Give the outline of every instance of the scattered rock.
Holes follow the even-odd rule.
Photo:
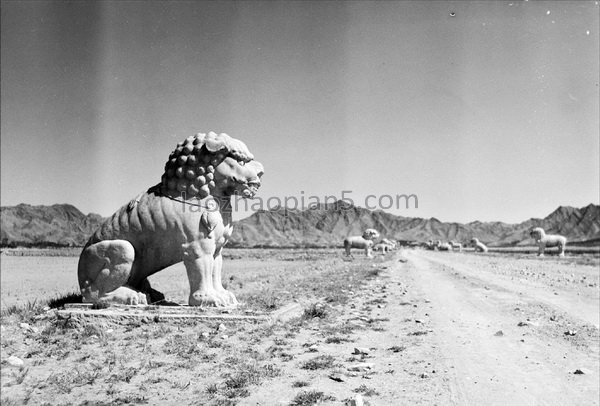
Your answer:
[[[371,370],[374,368],[374,364],[372,363],[360,363],[358,364],[352,365],[347,368],[350,371],[358,371],[356,372],[367,371]]]
[[[18,367],[20,367],[24,365],[24,361],[19,358],[15,356],[11,356],[6,359],[6,363],[11,366]]]
[[[318,346],[315,344],[314,344],[310,346],[309,345],[308,350],[310,352],[318,352]]]
[[[113,332],[115,330],[111,329],[108,329],[104,332],[108,334],[109,334]]]
[[[556,315],[552,315],[550,318],[551,321],[557,321],[557,317]]]
[[[206,332],[202,332],[201,335],[202,337],[206,339],[207,337],[208,339],[210,335],[209,333],[205,331]]]
[[[415,323],[419,323],[419,324],[423,323],[423,320],[419,319],[415,319],[415,321],[414,319]]]
[[[565,332],[564,331],[564,335],[569,336],[574,336],[578,333],[577,332],[576,330],[569,330]]]
[[[495,336],[503,336],[504,334],[502,330],[497,331],[494,335]]]
[[[227,330],[227,327],[223,324],[221,323],[218,327],[218,331],[223,331]]]
[[[516,325],[520,327],[526,326],[530,326],[532,325],[531,322],[525,321],[521,321]]]
[[[579,368],[581,369],[577,369],[572,373],[575,374],[579,375],[582,374],[591,374],[591,371],[583,368]]]
[[[221,338],[225,340],[229,338],[229,336],[227,335],[223,335]]]
[[[421,375],[420,373],[420,378],[423,378],[424,379],[429,377],[430,376],[426,373],[422,373]]]
[[[364,402],[361,394],[356,394],[355,398],[350,400],[350,401],[348,404],[348,406],[364,406]]]
[[[355,347],[353,353],[351,354],[358,355],[367,355],[369,354],[369,350],[368,348],[360,347]]]
[[[333,373],[328,376],[331,380],[333,380],[337,382],[343,382],[347,381],[347,377],[344,375],[340,373]]]

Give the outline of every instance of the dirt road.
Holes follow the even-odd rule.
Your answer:
[[[520,278],[507,272],[503,275],[494,272],[494,264],[504,269],[530,267],[542,269],[549,273],[559,272],[563,265],[552,261],[542,262],[520,261],[509,258],[474,258],[468,255],[419,251],[410,251],[405,254],[410,262],[405,268],[415,283],[414,288],[431,300],[429,315],[432,341],[438,345],[446,367],[450,372],[447,377],[452,401],[457,404],[536,404],[541,405],[598,404],[598,291],[596,287],[578,295],[574,289],[553,288],[542,282]],[[575,329],[580,336],[576,339],[563,333]],[[588,374],[580,375],[573,374],[576,369],[588,370]]]
[[[311,389],[335,397],[329,404],[337,404],[359,392],[371,405],[430,404],[447,405],[559,405],[576,404],[597,405],[599,401],[598,267],[555,258],[531,258],[408,250],[381,264],[385,270],[362,291],[358,293],[350,309],[343,309],[340,323],[364,322],[363,329],[350,333],[351,342],[331,344],[321,338],[326,327],[315,322],[312,329],[302,330],[296,338],[297,342],[315,342],[318,346],[317,353],[343,361],[332,371],[306,371],[293,367],[315,355],[303,350],[295,354],[296,364],[286,364],[284,376],[262,386],[240,404],[246,405],[287,404],[294,395],[293,382],[308,381]],[[362,372],[349,372],[360,362],[372,364]],[[369,348],[368,354],[350,355],[354,347]],[[343,374],[343,383],[332,380],[338,374]],[[575,335],[564,335],[570,329]],[[574,374],[579,369],[585,374]]]

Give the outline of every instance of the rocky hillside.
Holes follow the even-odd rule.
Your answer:
[[[260,211],[236,223],[230,245],[238,247],[316,247],[339,246],[346,235],[360,235],[365,228],[375,228],[385,237],[406,241],[451,240],[466,242],[475,236],[490,246],[532,245],[528,232],[532,227],[541,226],[548,232],[566,235],[571,243],[600,244],[600,206],[591,204],[582,208],[560,207],[543,219],[530,219],[518,224],[509,224],[498,222],[444,223],[435,218],[426,219],[396,216],[382,211],[372,211],[340,202],[324,205],[302,211],[292,210]],[[84,214],[71,205],[35,206],[21,205],[1,208],[1,237],[3,246],[83,245],[91,234],[104,218],[96,214]]]
[[[580,209],[562,206],[543,219],[530,219],[518,224],[509,224],[498,222],[444,223],[435,218],[426,219],[396,216],[382,211],[372,211],[338,202],[303,211],[292,210],[264,211],[258,212],[238,223],[232,237],[231,245],[246,246],[338,246],[346,235],[360,235],[365,228],[375,228],[384,236],[404,241],[451,240],[466,242],[475,236],[490,246],[532,245],[533,241],[529,238],[529,229],[538,226],[542,227],[549,233],[559,233],[567,236],[570,242],[582,242],[586,244],[600,243],[600,206],[591,204]]]
[[[103,219],[100,215],[94,214],[85,215],[74,206],[67,204],[57,204],[50,206],[33,206],[25,204],[0,208],[0,230],[2,246],[72,246],[84,244]]]

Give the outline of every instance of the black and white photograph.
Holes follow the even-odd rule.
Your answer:
[[[600,405],[600,4],[593,0],[85,0],[0,0],[0,405],[9,406],[205,405],[209,406]]]

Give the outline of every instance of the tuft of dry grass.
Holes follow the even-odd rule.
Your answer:
[[[310,390],[312,391],[303,391],[297,394],[290,404],[290,406],[311,406],[321,402],[331,400],[331,401],[335,400],[335,397],[329,395],[325,395],[322,391]]]
[[[310,370],[314,370],[330,368],[336,366],[335,359],[332,355],[320,355],[313,358],[301,364],[300,368]]]
[[[353,392],[358,393],[360,393],[366,396],[378,396],[379,392],[374,389],[367,386],[363,384],[360,385],[360,386],[354,389],[353,388]]]
[[[327,315],[327,311],[325,307],[322,303],[312,303],[308,308],[304,309],[303,316],[304,319],[308,319],[309,320],[315,318],[325,318]]]

